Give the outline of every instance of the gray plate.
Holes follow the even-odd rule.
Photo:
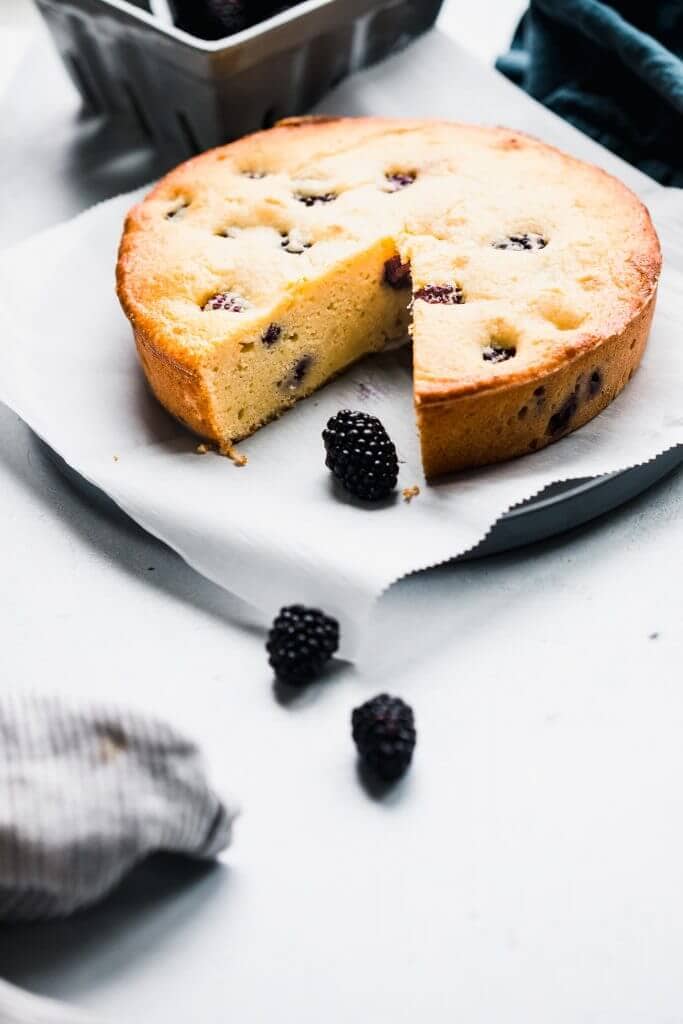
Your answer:
[[[580,526],[611,511],[640,494],[672,472],[683,464],[683,446],[677,446],[648,463],[627,470],[599,477],[553,484],[538,495],[506,513],[498,522],[481,544],[460,558],[465,560],[496,554],[549,538]],[[110,514],[127,517],[108,495],[87,481],[46,445],[41,442],[47,454],[67,479],[91,502]]]
[[[612,511],[642,493],[683,464],[683,446],[679,446],[664,453],[648,463],[623,471],[599,477],[553,484],[537,496],[506,513],[477,548],[463,556],[463,559],[477,558],[510,550],[554,536],[583,525],[596,518]]]

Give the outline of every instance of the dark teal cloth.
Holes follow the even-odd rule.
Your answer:
[[[596,0],[532,0],[517,30],[509,53],[497,59],[497,68],[538,100],[607,147],[664,184],[683,186],[683,0],[613,0],[609,4]]]

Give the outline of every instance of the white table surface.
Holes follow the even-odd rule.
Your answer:
[[[167,862],[140,873],[103,907],[61,924],[0,929],[0,974],[22,986],[91,1008],[111,1021],[151,1024],[262,1024],[289,1020],[304,1024],[453,1024],[673,1024],[683,1019],[680,947],[683,936],[683,817],[680,812],[683,771],[682,613],[683,475],[679,472],[610,517],[551,542],[479,563],[453,565],[413,577],[392,588],[377,607],[372,658],[363,669],[344,668],[288,706],[275,699],[259,633],[246,610],[133,525],[92,508],[57,473],[44,450],[16,417],[0,406],[0,563],[0,685],[65,691],[120,701],[164,715],[202,741],[217,783],[245,807],[233,847],[214,870]],[[9,242],[88,203],[100,186],[96,141],[65,149],[76,105],[56,62],[42,73],[55,86],[42,94],[13,88],[0,128],[14,138],[1,176],[0,239]],[[373,800],[356,776],[347,718],[353,705],[384,689],[400,694],[416,708],[420,737],[414,770],[390,796]],[[56,158],[64,182],[86,164],[92,193],[46,190],[44,174]],[[117,187],[133,186],[148,169],[143,157],[117,167]],[[49,135],[20,127],[31,116],[52,125]],[[497,5],[509,21],[513,5]]]

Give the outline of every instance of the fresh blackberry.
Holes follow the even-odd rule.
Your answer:
[[[323,435],[324,446],[327,454],[326,465],[349,493],[365,501],[376,501],[386,497],[394,490],[398,477],[398,460],[395,446],[379,419],[365,412],[342,410],[329,420]]]
[[[272,625],[266,646],[269,656],[269,661],[279,681],[294,686],[305,685],[317,677],[339,646],[339,627],[337,621],[318,610],[298,605],[282,608]]]
[[[405,772],[411,763],[417,739],[412,708],[399,698],[381,694],[352,712],[352,735],[362,761],[378,777],[386,781],[396,780]]]

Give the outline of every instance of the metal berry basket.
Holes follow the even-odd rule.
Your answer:
[[[154,16],[145,0],[36,0],[88,111],[97,114],[128,114],[157,147],[177,158],[188,156],[308,109],[347,74],[376,61],[402,47],[434,23],[444,0],[308,0],[254,27],[217,41],[200,40]]]

